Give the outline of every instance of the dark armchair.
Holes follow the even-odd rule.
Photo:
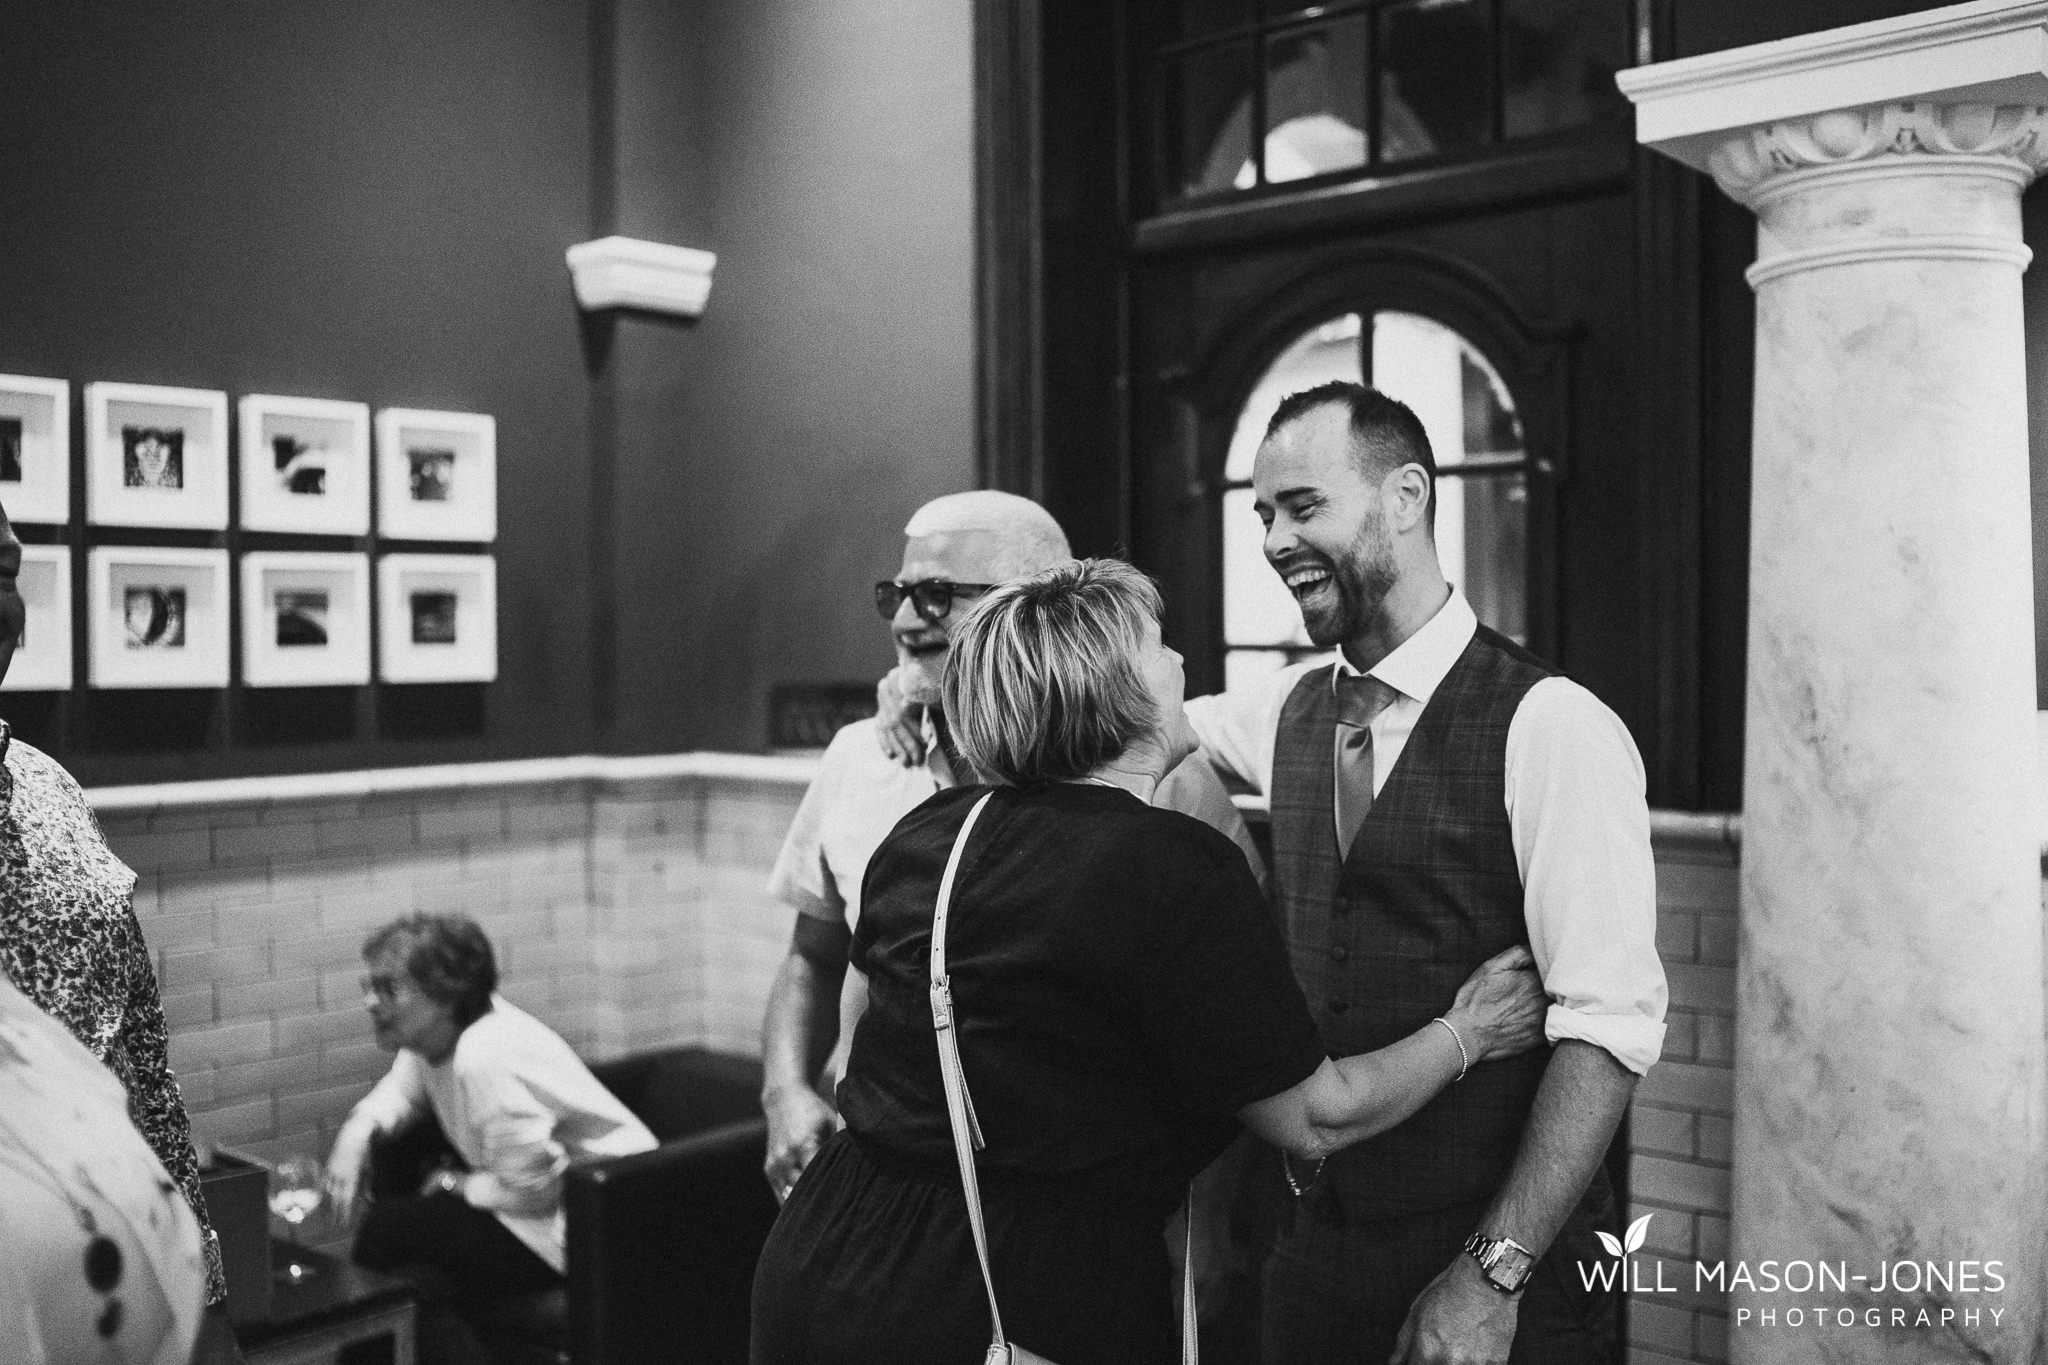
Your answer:
[[[662,1145],[652,1152],[574,1163],[566,1175],[567,1289],[510,1305],[491,1343],[502,1356],[537,1365],[743,1365],[748,1353],[750,1292],[755,1264],[777,1210],[762,1173],[767,1135],[759,1104],[761,1069],[754,1060],[690,1048],[639,1054],[592,1067],[597,1077],[648,1125]],[[375,1194],[409,1194],[450,1151],[437,1126],[429,1122],[378,1145],[373,1157],[372,1189]]]

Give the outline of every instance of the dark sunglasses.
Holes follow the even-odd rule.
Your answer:
[[[993,584],[966,584],[940,580],[926,580],[910,583],[883,580],[874,584],[874,599],[878,613],[886,619],[893,619],[905,598],[909,598],[917,615],[927,623],[934,624],[946,618],[955,598],[972,599],[991,590]]]

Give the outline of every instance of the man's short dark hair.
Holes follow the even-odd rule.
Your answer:
[[[430,999],[450,1006],[455,1022],[464,1028],[489,1011],[498,979],[493,949],[482,929],[469,917],[457,914],[415,914],[392,921],[371,933],[363,944],[362,958],[372,964],[388,956],[396,958],[415,986]]]
[[[1286,396],[1277,407],[1265,433],[1268,439],[1282,428],[1324,406],[1339,405],[1346,410],[1353,441],[1353,457],[1362,473],[1379,479],[1408,463],[1418,464],[1426,470],[1430,481],[1427,510],[1428,523],[1433,532],[1436,507],[1437,464],[1423,423],[1408,406],[1369,386],[1347,381],[1332,381]]]

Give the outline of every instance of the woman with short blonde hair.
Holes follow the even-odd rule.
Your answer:
[[[1431,1025],[1376,1052],[1329,1060],[1256,880],[1235,844],[1195,819],[1145,803],[1158,781],[1198,748],[1183,711],[1181,659],[1160,640],[1158,591],[1141,572],[1112,560],[1080,560],[988,592],[955,631],[942,689],[955,743],[991,784],[943,790],[903,819],[871,859],[851,957],[869,992],[838,1099],[845,1124],[806,1168],[765,1247],[755,1282],[753,1365],[873,1361],[950,1365],[987,1351],[991,1334],[935,1040],[931,948],[940,882],[955,861],[945,934],[950,1015],[983,1146],[974,1164],[1005,1336],[1060,1365],[1163,1365],[1177,1354],[1164,1226],[1190,1180],[1246,1127],[1310,1162],[1403,1120],[1466,1070],[1540,1044],[1545,1002],[1524,947],[1510,946],[1472,975]]]

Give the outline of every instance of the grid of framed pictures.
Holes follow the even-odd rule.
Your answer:
[[[83,658],[86,685],[99,689],[227,688],[232,676],[250,688],[345,687],[370,683],[485,682],[496,677],[496,561],[487,553],[426,553],[437,545],[487,547],[496,532],[496,430],[490,415],[409,408],[373,410],[363,403],[262,394],[240,397],[233,428],[225,392],[97,381],[82,388],[83,510],[88,532],[26,534],[20,584],[29,619],[2,684],[7,691],[62,692],[76,685],[74,658]],[[0,374],[0,507],[22,527],[74,527],[72,385],[60,379]],[[144,539],[175,544],[107,544],[110,539]]]

